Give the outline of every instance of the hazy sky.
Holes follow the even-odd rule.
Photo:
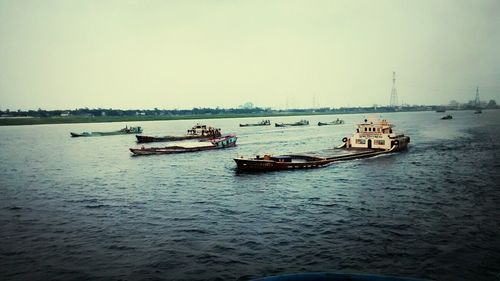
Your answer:
[[[444,104],[453,99],[463,102],[473,99],[478,84],[482,100],[496,99],[500,103],[500,1],[421,0],[407,1],[336,1],[210,0],[196,1],[140,0],[136,1],[70,0],[50,1],[0,0],[0,109],[70,109],[80,107],[127,108],[150,108],[235,107],[249,101],[258,106],[278,108],[324,106],[331,107],[385,105],[389,103],[392,84],[392,72],[396,71],[399,102],[411,104]]]

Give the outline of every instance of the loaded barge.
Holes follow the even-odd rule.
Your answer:
[[[264,157],[257,156],[254,158],[234,158],[238,171],[270,171],[317,168],[327,166],[337,161],[341,161],[371,157],[402,150],[407,148],[410,138],[402,134],[395,134],[392,129],[394,125],[389,123],[385,120],[377,120],[379,121],[365,119],[362,123],[358,124],[357,130],[350,138],[346,137],[342,138],[343,144],[336,148],[334,155],[324,156],[300,155],[280,155],[278,156],[264,155]]]
[[[197,124],[187,131],[187,134],[180,136],[154,136],[136,135],[137,143],[163,142],[172,141],[191,140],[195,139],[202,140],[206,140],[214,138],[221,137],[221,133],[219,128],[215,128],[205,125]]]
[[[209,150],[222,149],[236,146],[237,136],[231,134],[219,138],[213,139],[205,142],[187,143],[172,146],[158,147],[146,147],[142,146],[141,148],[129,148],[130,152],[132,152],[134,156],[145,155],[150,155],[169,154],[180,153],[195,152]]]

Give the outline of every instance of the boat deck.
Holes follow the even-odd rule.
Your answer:
[[[325,158],[325,159],[338,161],[369,157],[390,152],[390,151],[374,149],[353,149],[336,148],[332,149],[328,149],[320,151],[304,153],[306,155],[317,157]]]
[[[197,141],[199,142],[187,141],[182,141],[184,142],[179,142],[179,144],[177,145],[172,145],[175,147],[194,148],[201,147],[213,147],[214,145],[210,142],[203,142]],[[169,147],[168,145],[167,147]]]

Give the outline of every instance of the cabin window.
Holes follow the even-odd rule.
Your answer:
[[[355,142],[357,144],[365,144],[366,142],[366,140],[364,139],[356,139]]]
[[[374,140],[374,144],[377,145],[385,145],[385,140]]]

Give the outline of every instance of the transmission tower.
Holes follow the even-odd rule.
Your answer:
[[[479,93],[478,86],[477,86],[475,99],[475,103],[474,101],[476,107],[479,107],[480,105]]]
[[[390,103],[390,107],[397,107],[398,105],[398,100],[396,86],[395,87],[396,80],[395,76],[396,76],[395,72],[393,72],[393,84],[391,92]]]

